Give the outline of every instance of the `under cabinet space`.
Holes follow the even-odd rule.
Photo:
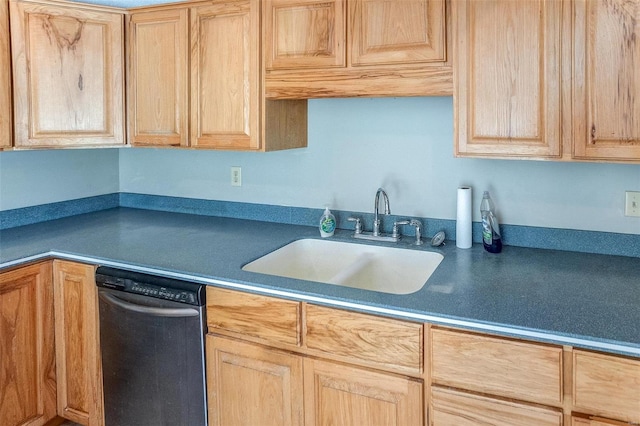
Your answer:
[[[371,367],[413,375],[420,375],[423,369],[423,324],[414,323],[313,305],[306,305],[306,332],[304,336],[304,342],[310,353],[322,355],[341,360],[346,360]]]
[[[207,323],[210,333],[218,333],[275,345],[289,345],[298,346],[300,342],[301,320],[300,303],[281,299],[212,287],[207,287]]]
[[[562,347],[527,342],[435,327],[432,326],[430,335],[431,367],[431,381],[436,384],[554,406],[560,406],[563,401],[563,351]]]
[[[561,411],[537,406],[532,406],[505,400],[500,400],[440,387],[432,387],[431,391],[430,414],[430,426],[470,426],[481,425],[504,426],[563,426],[563,415]]]
[[[573,387],[574,406],[580,411],[589,414],[635,423],[640,423],[640,364],[639,360],[578,350],[574,350],[573,355],[574,372]]]

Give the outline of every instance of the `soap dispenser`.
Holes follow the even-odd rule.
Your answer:
[[[324,212],[321,218],[320,217],[319,228],[321,237],[325,238],[333,236],[336,226],[336,220],[334,216],[326,205]]]

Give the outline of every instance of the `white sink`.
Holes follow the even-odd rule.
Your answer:
[[[395,294],[409,294],[421,289],[443,259],[441,253],[413,250],[394,247],[384,247],[316,239],[303,239],[295,241],[244,266],[242,270],[272,275],[300,279]]]

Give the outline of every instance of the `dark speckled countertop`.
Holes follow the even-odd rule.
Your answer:
[[[0,231],[0,269],[51,256],[148,272],[216,285],[406,319],[447,325],[640,357],[640,258],[589,254],[561,251],[506,247],[501,254],[489,254],[478,244],[467,250],[457,249],[452,241],[438,249],[423,246],[419,249],[402,242],[398,246],[414,249],[439,251],[445,256],[443,261],[421,290],[408,295],[395,295],[242,271],[243,265],[299,238],[319,238],[318,230],[313,227],[123,208],[117,208]],[[348,231],[338,231],[332,239],[353,242]]]

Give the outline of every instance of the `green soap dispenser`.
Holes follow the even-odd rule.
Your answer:
[[[335,217],[331,212],[327,206],[325,206],[325,210],[321,218],[320,217],[319,228],[321,237],[325,238],[333,236],[336,226],[336,221]]]

